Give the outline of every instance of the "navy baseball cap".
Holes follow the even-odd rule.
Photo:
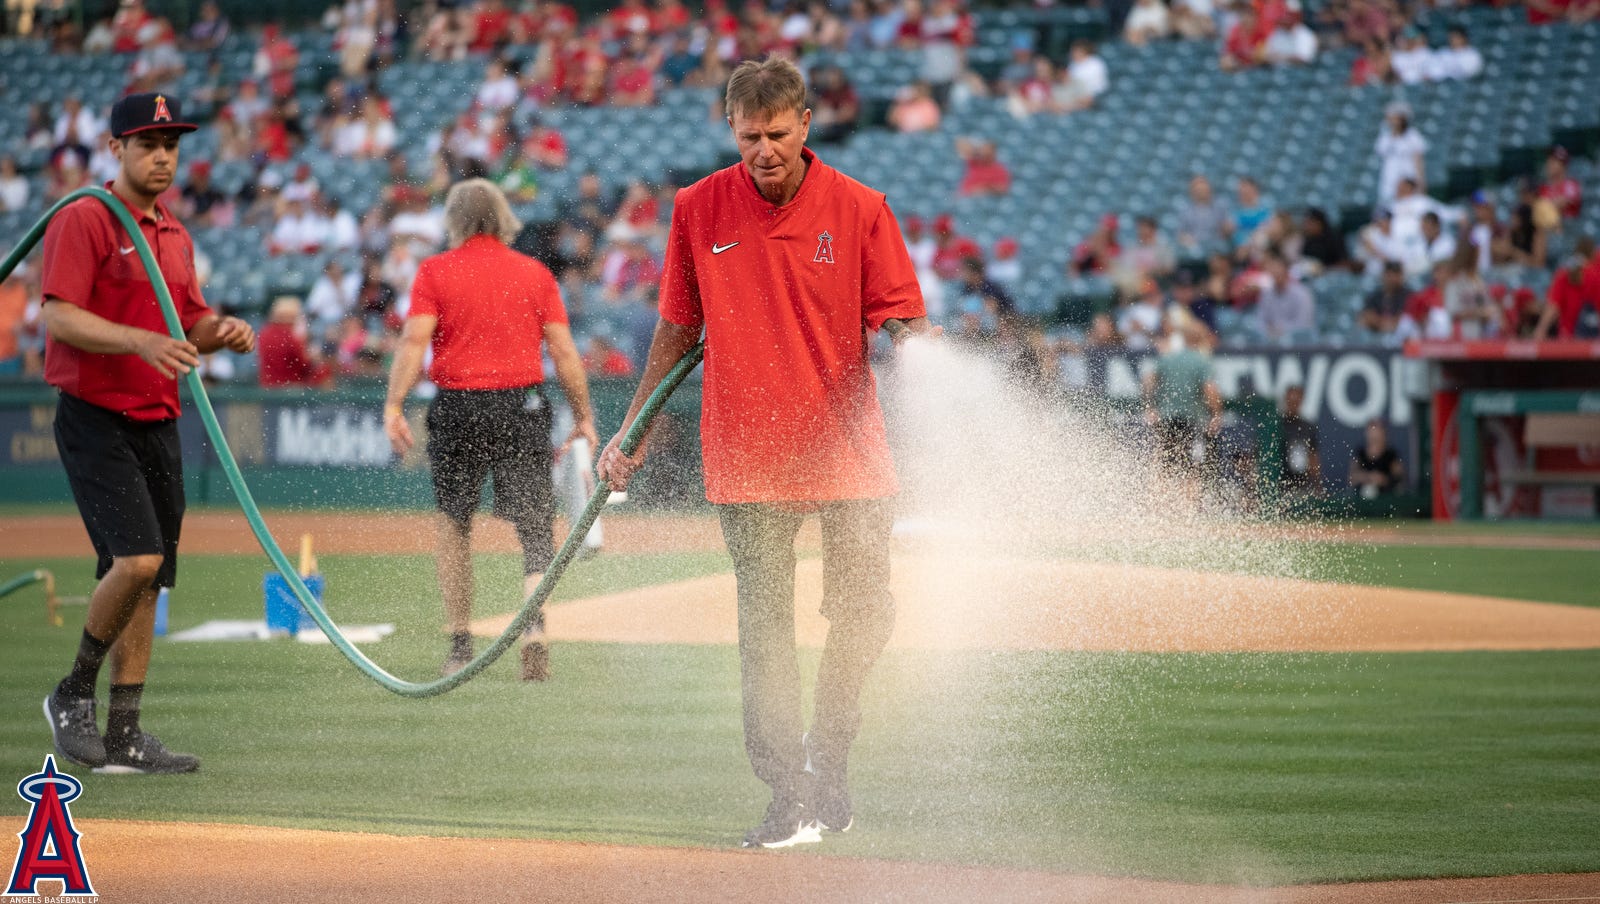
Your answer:
[[[109,125],[113,137],[120,138],[143,131],[158,129],[173,129],[183,133],[198,130],[198,125],[184,121],[178,99],[159,93],[141,93],[122,97],[112,108]]]

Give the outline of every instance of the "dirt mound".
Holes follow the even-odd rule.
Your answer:
[[[1176,651],[1394,651],[1571,649],[1600,648],[1600,610],[1452,594],[1120,565],[1033,560],[989,561],[969,567],[954,582],[943,563],[914,557],[896,557],[893,584],[899,615],[893,643],[902,647],[951,648]],[[548,611],[549,629],[555,639],[653,643],[736,643],[737,633],[734,578],[723,574],[554,605]],[[802,644],[821,646],[828,624],[818,613],[822,590],[822,563],[808,559],[797,568],[797,634]],[[505,628],[509,614],[477,620],[473,631],[492,637]]]

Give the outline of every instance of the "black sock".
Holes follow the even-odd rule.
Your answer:
[[[139,716],[141,699],[144,683],[137,684],[111,684],[110,689],[110,701],[108,710],[106,734],[108,738],[130,737],[139,733]]]
[[[451,639],[451,655],[458,657],[463,656],[470,657],[473,653],[473,640],[470,631],[452,632]]]
[[[69,699],[91,699],[95,697],[98,675],[102,664],[111,646],[111,642],[100,640],[84,629],[78,652],[70,673],[58,686],[57,691],[61,697]]]

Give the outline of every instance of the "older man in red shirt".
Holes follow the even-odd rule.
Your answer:
[[[772,58],[741,63],[727,84],[725,109],[742,161],[679,191],[673,211],[655,335],[624,432],[658,384],[705,332],[706,349],[701,428],[707,495],[718,510],[737,580],[746,747],[756,774],[773,792],[765,818],[742,841],[746,847],[781,847],[820,840],[820,827],[842,832],[853,824],[846,782],[846,755],[860,727],[859,693],[892,630],[894,609],[889,591],[890,499],[898,489],[868,359],[868,334],[897,319],[916,332],[930,331],[911,259],[885,197],[826,165],[805,147],[811,119],[803,79],[792,63]],[[827,579],[821,611],[831,624],[818,673],[812,731],[802,738],[801,687],[794,638],[794,538],[808,512],[820,514]],[[620,452],[620,432],[603,453],[599,475],[621,490],[645,460],[643,446],[631,459]]]
[[[448,675],[465,666],[473,657],[470,623],[473,590],[470,551],[471,524],[486,478],[494,479],[494,512],[514,524],[524,555],[524,597],[532,593],[554,557],[550,401],[544,389],[541,347],[548,350],[575,422],[570,438],[597,442],[583,363],[571,336],[558,285],[547,267],[507,247],[521,228],[500,189],[482,178],[461,181],[446,195],[445,216],[451,249],[424,261],[417,272],[401,343],[392,366],[384,415],[385,429],[397,454],[405,455],[415,442],[403,412],[403,401],[420,378],[426,351],[433,350],[430,376],[440,390],[427,411],[428,453],[438,509],[438,576],[452,643],[442,671]],[[522,645],[522,678],[545,681],[549,673],[549,651],[539,614]]]
[[[71,762],[110,772],[179,773],[196,771],[199,758],[172,752],[139,725],[140,706],[150,655],[158,590],[175,585],[176,555],[185,503],[177,419],[180,412],[176,378],[199,365],[199,356],[225,347],[242,354],[254,348],[254,332],[241,320],[212,313],[201,294],[190,235],[158,198],[172,186],[177,171],[179,136],[197,127],[184,121],[177,99],[158,94],[134,94],[118,100],[111,113],[109,149],[119,162],[118,175],[107,187],[132,216],[159,265],[186,337],[169,337],[154,286],[120,221],[100,200],[82,199],[62,209],[48,226],[43,243],[43,318],[47,332],[45,377],[60,393],[55,429],[58,451],[98,560],[96,584],[73,669],[43,704],[57,751]],[[96,685],[108,652],[112,663],[107,730],[102,738],[96,724]]]

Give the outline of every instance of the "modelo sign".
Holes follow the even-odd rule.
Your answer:
[[[394,454],[379,415],[372,410],[340,407],[280,407],[269,420],[268,445],[273,463],[278,465],[369,468],[390,466]]]

